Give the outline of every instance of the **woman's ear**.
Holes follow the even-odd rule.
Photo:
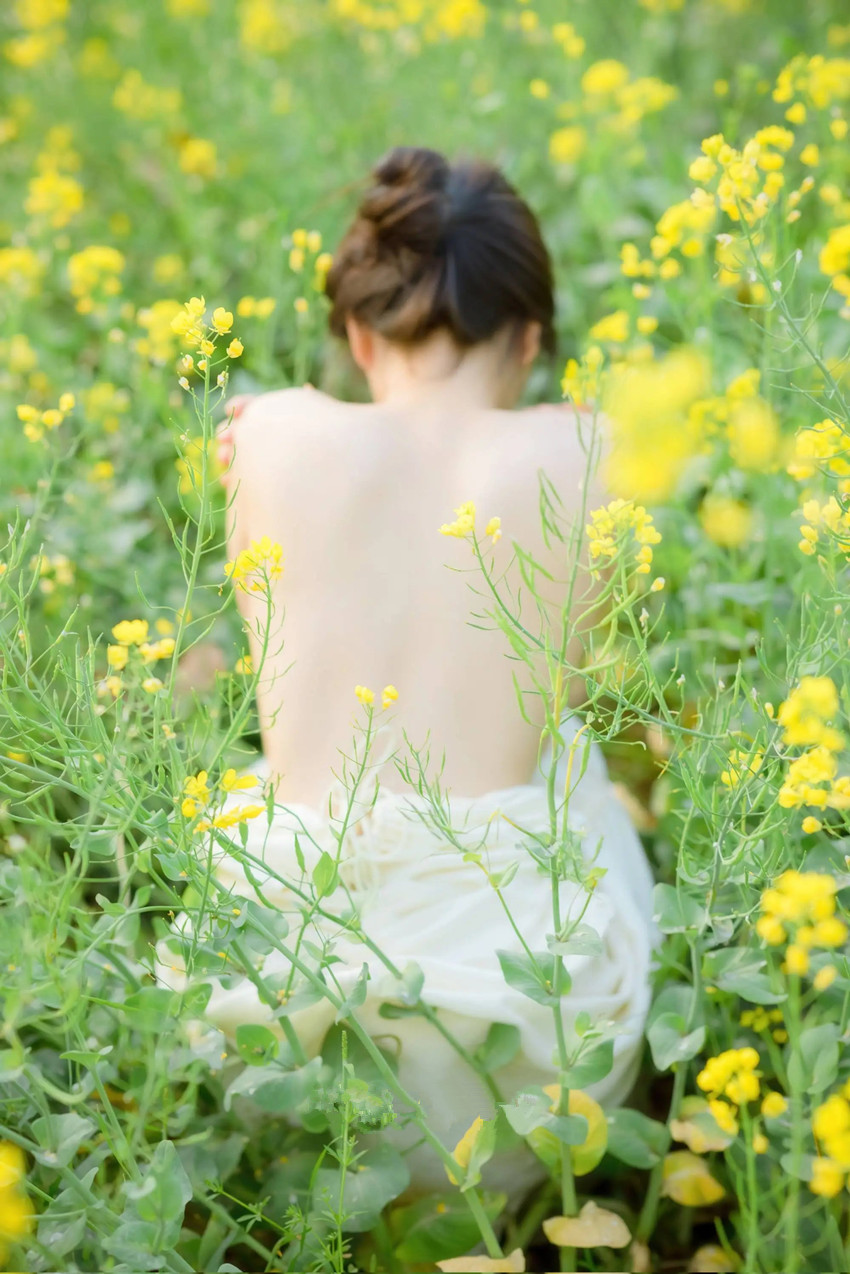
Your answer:
[[[542,335],[542,324],[538,321],[530,321],[525,325],[522,335],[520,356],[522,366],[529,366],[536,358],[540,352]]]
[[[374,336],[370,328],[349,314],[345,319],[346,332],[351,353],[356,363],[367,376],[373,365],[375,356],[375,345]]]

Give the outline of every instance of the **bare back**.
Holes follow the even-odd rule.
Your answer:
[[[230,556],[264,534],[283,545],[284,572],[274,585],[275,629],[258,694],[265,754],[278,781],[278,800],[318,803],[343,765],[340,750],[351,758],[356,720],[366,717],[354,694],[357,683],[375,690],[375,724],[385,723],[373,759],[398,748],[399,759],[410,759],[402,730],[416,747],[430,750],[429,779],[437,777],[445,750],[441,784],[466,797],[531,780],[538,753],[543,708],[532,693],[523,698],[531,726],[521,716],[511,674],[530,692],[533,681],[490,618],[475,618],[496,605],[468,543],[439,532],[463,500],[476,503],[476,532],[497,581],[513,558],[512,538],[564,581],[569,557],[565,545],[545,546],[540,527],[538,470],[542,469],[558,490],[567,519],[581,513],[586,461],[574,412],[557,408],[480,412],[457,421],[455,429],[429,432],[427,417],[387,406],[347,404],[307,389],[261,395],[243,414],[236,431],[234,526],[230,539]],[[537,635],[539,617],[514,561],[507,578],[512,596],[522,587],[524,623]],[[401,792],[409,789],[390,761],[378,770],[382,789]],[[258,598],[239,592],[239,606],[252,628],[265,611]],[[492,548],[482,530],[491,516],[501,517],[503,536]],[[554,622],[565,587],[544,582]],[[399,699],[381,713],[381,689],[392,683]],[[251,635],[252,654],[257,660],[260,643]]]

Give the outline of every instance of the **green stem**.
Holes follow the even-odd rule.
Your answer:
[[[804,1146],[803,1092],[800,1086],[801,1060],[799,1055],[800,1017],[800,981],[798,975],[789,975],[787,1027],[789,1035],[789,1074],[791,1125],[791,1165],[788,1177],[788,1194],[785,1211],[785,1246],[784,1274],[797,1274],[799,1262],[800,1167]]]

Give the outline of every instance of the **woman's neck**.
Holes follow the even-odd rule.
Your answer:
[[[506,360],[501,341],[489,341],[465,350],[460,348],[445,333],[437,332],[412,350],[382,341],[367,377],[374,402],[387,406],[442,409],[450,405],[453,412],[510,408],[515,405],[522,387],[522,381]]]

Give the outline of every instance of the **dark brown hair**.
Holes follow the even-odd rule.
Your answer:
[[[507,323],[535,320],[542,325],[541,346],[551,354],[555,348],[552,265],[534,214],[496,167],[482,161],[466,160],[451,164],[437,152],[425,148],[401,147],[393,149],[373,170],[374,183],[362,199],[354,221],[337,250],[327,279],[326,292],[332,303],[329,326],[336,335],[345,336],[345,319],[350,314],[392,341],[414,343],[440,328],[446,328],[460,345],[467,347],[491,337]]]

